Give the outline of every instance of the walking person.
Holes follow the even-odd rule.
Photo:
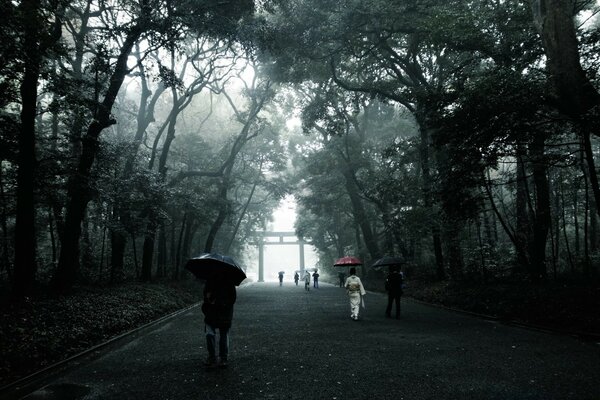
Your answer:
[[[361,302],[361,296],[365,296],[366,292],[360,278],[356,276],[356,268],[352,267],[350,270],[350,276],[347,278],[344,286],[346,287],[350,303],[351,314],[351,318],[356,321],[358,320],[360,304]]]
[[[385,314],[387,318],[391,318],[391,314],[393,303],[395,303],[395,315],[396,319],[400,319],[401,311],[401,297],[403,293],[403,277],[400,265],[393,265],[389,267],[389,272],[385,282],[385,288],[388,293],[388,302]]]
[[[278,277],[280,285],[281,287],[283,282],[284,273],[285,272],[281,271],[278,273]]]
[[[217,367],[224,368],[228,367],[229,340],[229,331],[232,325],[233,311],[233,307],[236,300],[236,291],[234,283],[228,281],[217,279],[207,280],[205,284],[202,308],[204,315],[206,341],[208,357],[204,364],[207,368]],[[216,352],[216,340],[217,330],[219,334],[218,359]]]
[[[297,271],[296,271],[294,275],[294,280],[297,287],[298,285],[299,279],[299,275]]]
[[[305,272],[304,280],[305,282],[305,290],[308,291],[310,290],[310,272]]]
[[[318,288],[319,287],[318,282],[319,282],[318,280],[320,275],[319,274],[316,270],[313,274],[313,280],[314,288]]]

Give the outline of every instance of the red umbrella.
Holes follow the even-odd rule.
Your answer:
[[[350,256],[344,256],[336,261],[333,266],[342,266],[340,267],[353,266],[361,265],[363,264],[361,260],[356,257]]]

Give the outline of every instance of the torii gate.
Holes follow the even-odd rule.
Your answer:
[[[257,245],[259,252],[258,282],[264,282],[264,245],[298,245],[299,249],[300,267],[301,275],[303,275],[305,268],[304,248],[305,242],[303,238],[298,238],[294,232],[281,232],[265,231],[255,232],[259,236]],[[297,241],[284,241],[284,237],[296,237]],[[268,237],[280,238],[278,241],[264,241]]]

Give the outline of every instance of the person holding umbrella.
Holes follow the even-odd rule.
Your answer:
[[[204,289],[204,300],[202,305],[202,309],[204,316],[206,341],[208,357],[204,365],[208,368],[217,366],[225,369],[228,365],[229,341],[229,331],[232,325],[233,309],[237,296],[235,286],[233,283],[224,279],[211,279],[206,281]],[[217,329],[219,332],[219,361],[217,364],[216,349],[216,335]]]
[[[362,261],[356,257],[352,256],[344,256],[335,261],[334,267],[348,267],[362,265]],[[344,271],[338,273],[339,283],[339,287],[344,287],[346,279],[346,275]]]
[[[199,279],[205,281],[203,296],[203,303],[201,308],[204,315],[205,331],[208,357],[204,364],[207,367],[217,367],[226,368],[228,364],[229,344],[229,331],[232,325],[233,309],[237,296],[235,286],[239,286],[246,277],[245,271],[230,257],[216,253],[204,253],[199,256],[188,260],[185,267]],[[219,361],[217,364],[216,343],[217,330],[219,334]]]
[[[346,279],[345,286],[349,298],[351,311],[351,318],[356,321],[358,320],[359,310],[361,302],[361,296],[365,296],[366,292],[360,278],[356,276],[356,267],[351,267],[349,273],[350,271],[350,276]]]

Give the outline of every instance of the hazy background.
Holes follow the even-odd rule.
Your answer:
[[[300,264],[299,245],[266,245],[264,248],[264,277],[265,281],[278,281],[278,271],[286,271],[283,281],[293,281],[293,274],[295,270],[299,269]],[[273,222],[268,225],[268,231],[285,232],[294,232],[294,224],[296,217],[296,204],[293,196],[288,196],[281,202],[279,207],[273,213]],[[258,248],[251,248],[246,259],[247,275],[256,280],[258,276]],[[312,245],[304,245],[305,268],[310,268],[315,266],[317,262],[317,256]],[[283,239],[287,241],[294,241],[296,238],[291,237]]]

